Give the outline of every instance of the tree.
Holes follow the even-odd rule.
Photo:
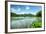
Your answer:
[[[11,11],[11,17],[15,17],[16,15],[16,13],[12,13]]]
[[[42,11],[39,11],[36,15],[36,16],[41,17],[42,15]]]

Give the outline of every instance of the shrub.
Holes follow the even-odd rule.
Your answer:
[[[31,25],[32,25],[32,28],[40,28],[42,26],[42,22],[38,21],[34,21]]]

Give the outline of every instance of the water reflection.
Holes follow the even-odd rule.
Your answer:
[[[38,21],[42,20],[41,21],[43,20],[39,17],[12,17],[11,21],[12,19],[11,24],[11,29],[17,29],[21,28],[19,29],[24,28],[31,28],[31,25],[33,21],[37,21],[40,20]]]

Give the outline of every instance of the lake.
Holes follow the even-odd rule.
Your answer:
[[[40,17],[11,17],[11,29],[16,29],[27,28],[31,28],[31,24],[35,21],[42,21],[42,18]]]

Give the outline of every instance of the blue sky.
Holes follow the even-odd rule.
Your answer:
[[[41,6],[37,6],[27,5],[10,5],[10,11],[17,14],[32,14],[36,15],[37,12],[43,9],[42,8]]]

